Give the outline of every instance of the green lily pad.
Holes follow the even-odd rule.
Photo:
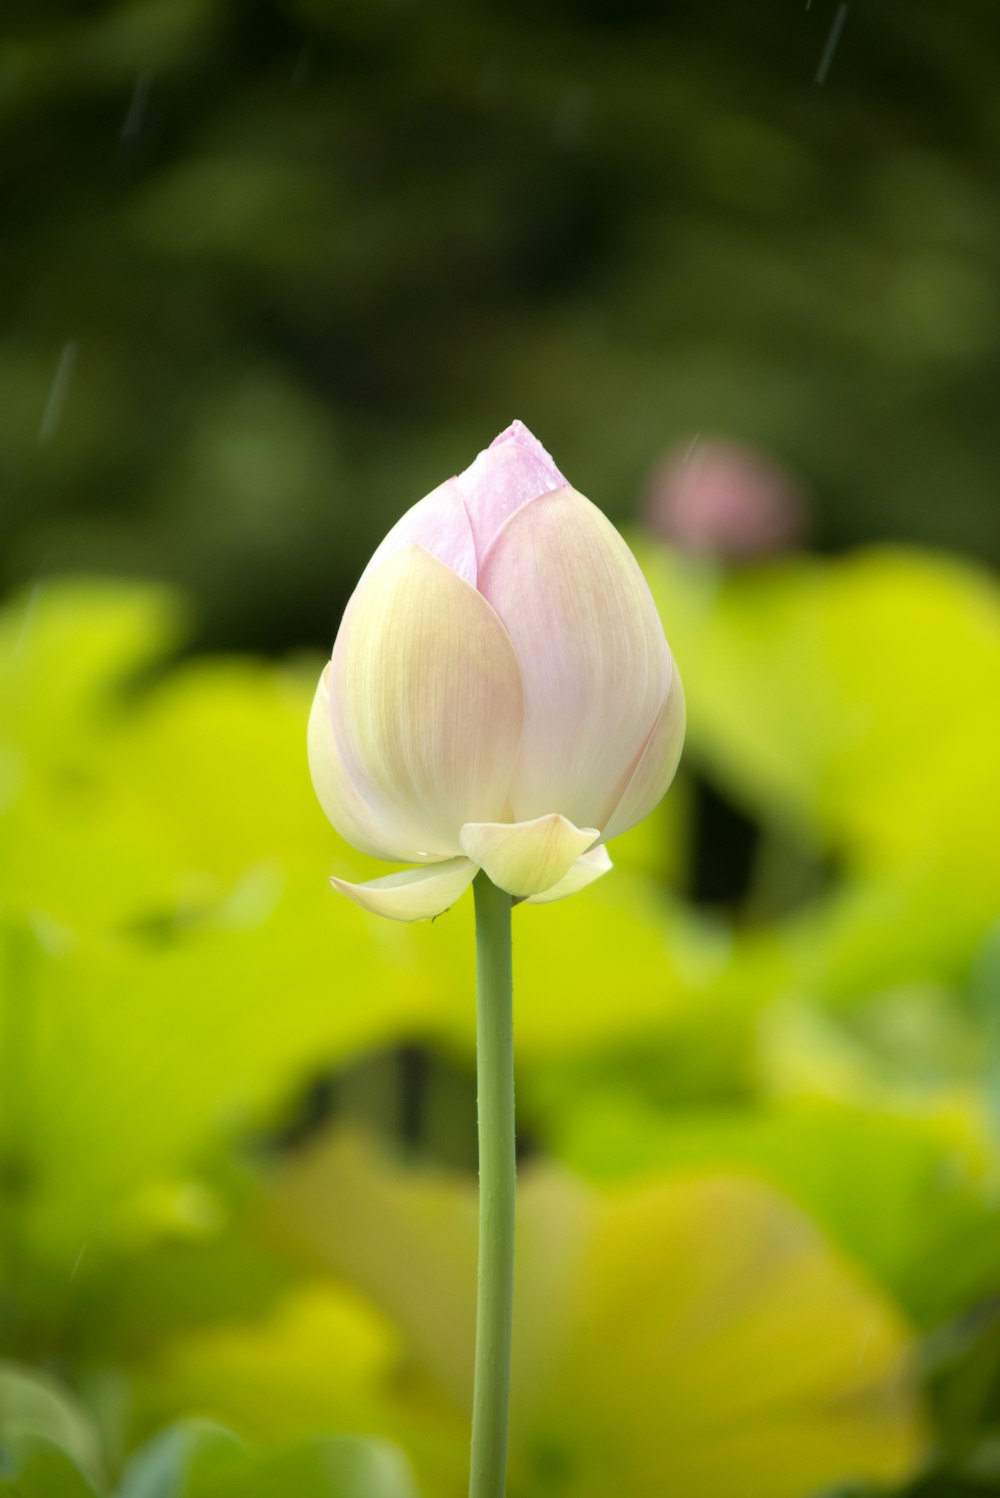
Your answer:
[[[4,1498],[97,1498],[98,1491],[64,1451],[42,1438],[33,1438],[19,1444],[15,1455],[5,1468],[0,1465],[0,1495]]]
[[[115,1498],[196,1498],[233,1474],[242,1472],[249,1459],[246,1447],[233,1434],[206,1420],[190,1420],[161,1431],[131,1460]]]
[[[321,1438],[287,1450],[263,1456],[243,1473],[192,1493],[190,1498],[291,1498],[397,1498],[419,1498],[403,1456],[389,1444],[350,1436],[332,1436]]]
[[[46,1453],[50,1446],[64,1453],[71,1462],[93,1475],[100,1475],[101,1463],[97,1434],[89,1415],[67,1391],[53,1379],[36,1371],[8,1362],[0,1362],[0,1447],[19,1450],[24,1443],[45,1442],[40,1455],[32,1459],[40,1468],[52,1463]]]
[[[274,1452],[259,1454],[220,1427],[194,1419],[164,1430],[133,1459],[115,1498],[401,1498],[419,1498],[401,1453],[386,1443],[346,1435],[321,1437]]]
[[[914,1469],[923,1445],[906,1325],[885,1298],[788,1203],[755,1180],[722,1176],[652,1177],[627,1188],[599,1192],[547,1168],[524,1173],[520,1197],[509,1498],[536,1498],[565,1491],[575,1498],[602,1498],[618,1492],[653,1498],[672,1491],[708,1498],[732,1498],[751,1473],[759,1498],[805,1498],[825,1484],[855,1478],[900,1479]],[[349,1141],[333,1141],[290,1170],[277,1193],[276,1216],[285,1232],[392,1313],[429,1393],[457,1412],[450,1453],[440,1425],[431,1441],[413,1421],[407,1442],[428,1492],[457,1498],[464,1458],[474,1331],[476,1204],[472,1183],[441,1175],[409,1174],[379,1166]]]
[[[362,1429],[397,1368],[398,1338],[384,1316],[355,1291],[319,1282],[299,1285],[264,1316],[254,1320],[224,1321],[169,1336],[137,1373],[135,1396],[147,1425],[197,1410],[262,1445],[277,1446],[333,1428],[340,1430]]]

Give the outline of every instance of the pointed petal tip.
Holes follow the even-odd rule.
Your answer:
[[[497,435],[489,445],[489,450],[495,449],[507,443],[518,439],[523,433],[533,437],[528,428],[516,417],[510,424]]]
[[[522,422],[514,421],[459,475],[456,482],[464,498],[476,544],[477,555],[481,557],[504,521],[517,510],[543,495],[566,487],[566,481],[547,451]]]
[[[491,451],[506,445],[515,445],[548,463],[559,478],[559,486],[566,482],[558,471],[551,456],[527,425],[516,417],[508,426],[493,439],[486,451]]]
[[[561,900],[582,890],[610,871],[614,867],[604,844],[583,854],[574,862],[564,877],[548,889],[538,894],[528,897],[525,903],[536,904],[550,903]]]
[[[540,493],[567,486],[567,481],[548,451],[526,424],[516,419],[492,443],[489,450],[505,445],[516,449],[519,465],[530,472],[536,484],[544,480],[544,487],[539,489]]]

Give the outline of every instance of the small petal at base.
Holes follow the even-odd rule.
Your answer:
[[[576,861],[597,839],[599,832],[592,828],[580,829],[557,812],[531,820],[515,823],[467,823],[461,828],[460,843],[464,852],[482,867],[494,884],[516,896],[524,897],[544,892],[563,879]]]
[[[573,864],[566,875],[550,888],[538,894],[528,897],[526,903],[548,903],[563,899],[582,890],[612,869],[613,865],[605,847],[602,845],[586,853]]]
[[[340,892],[365,909],[388,918],[403,921],[430,919],[444,912],[463,894],[477,873],[476,865],[466,858],[457,858],[392,874],[361,884],[354,884],[334,877],[330,881]]]

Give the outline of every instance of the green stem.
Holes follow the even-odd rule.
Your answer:
[[[505,1498],[513,1286],[516,1160],[515,1154],[511,942],[511,897],[480,872],[474,882],[477,947],[477,1050],[479,1174],[479,1260],[470,1498]]]

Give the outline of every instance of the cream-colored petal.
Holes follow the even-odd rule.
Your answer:
[[[402,860],[409,856],[404,845],[395,846],[390,831],[382,826],[350,776],[339,753],[331,719],[328,685],[329,662],[321,675],[310,713],[307,735],[308,762],[313,785],[322,808],[329,820],[344,839],[358,850],[380,858]]]
[[[652,730],[623,793],[602,832],[602,841],[606,841],[626,831],[639,822],[655,807],[667,790],[675,774],[683,746],[686,718],[685,698],[679,672],[674,664],[670,684]]]
[[[482,596],[422,546],[407,544],[367,576],[351,598],[334,648],[330,686],[337,743],[347,769],[370,785],[376,804],[389,807],[393,827],[405,826],[410,844],[424,855],[443,857],[459,853],[459,829],[469,820],[492,820],[507,815],[508,792],[519,745],[523,713],[520,675],[511,643],[500,621]]]
[[[506,521],[479,564],[479,588],[496,610],[514,645],[524,685],[524,733],[511,793],[511,810],[518,821],[539,816],[555,807],[579,826],[599,822],[614,801],[653,724],[669,680],[670,655],[649,589],[627,545],[601,511],[570,488],[547,493],[520,508]]]
[[[340,892],[367,910],[385,917],[401,921],[415,921],[433,918],[449,908],[466,890],[478,871],[476,865],[466,858],[460,857],[385,876],[358,885],[334,877],[330,881]]]
[[[524,897],[545,891],[564,878],[573,864],[600,836],[595,828],[578,828],[561,815],[553,813],[530,821],[515,823],[468,823],[461,829],[461,845],[464,852],[483,868],[494,884],[514,895]]]
[[[582,890],[612,869],[613,865],[605,847],[602,845],[585,853],[572,864],[567,874],[553,886],[543,892],[529,897],[526,903],[548,903],[563,899]]]

